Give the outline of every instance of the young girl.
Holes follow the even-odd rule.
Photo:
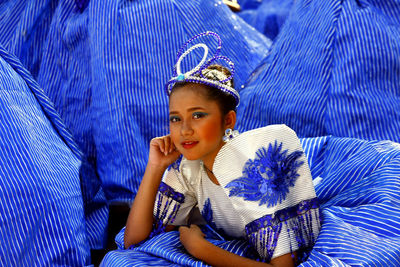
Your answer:
[[[255,266],[259,265],[294,266],[298,257],[298,251],[311,247],[315,241],[320,228],[318,205],[306,159],[296,134],[285,125],[273,125],[239,134],[233,130],[236,122],[236,107],[239,102],[239,96],[233,86],[233,64],[229,59],[218,55],[221,46],[219,37],[215,33],[207,32],[190,39],[179,52],[174,78],[166,85],[169,97],[170,135],[151,139],[148,163],[140,186],[130,212],[124,235],[124,248],[135,247],[164,231],[174,230],[175,226],[179,226],[179,238],[186,251],[195,258],[213,266]],[[242,239],[247,244],[245,258],[216,245],[208,239],[212,233],[215,239]],[[180,69],[182,60],[191,52],[198,48],[204,49],[203,59],[197,67],[183,74]],[[209,47],[202,43],[192,46],[184,52],[188,45],[199,38],[206,36],[216,37],[219,43],[217,51],[211,59],[206,61]],[[205,222],[198,225],[189,223],[195,209],[200,211]],[[220,65],[211,64],[217,60],[225,60],[231,68],[231,72]]]

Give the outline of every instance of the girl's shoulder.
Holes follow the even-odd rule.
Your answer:
[[[213,172],[216,177],[230,198],[238,205],[243,205],[247,208],[254,206],[254,211],[261,206],[269,208],[272,212],[283,207],[293,206],[303,200],[314,198],[315,194],[310,170],[299,139],[294,131],[285,125],[280,125],[272,125],[256,129],[242,133],[227,142],[221,149],[216,157],[213,167]]]
[[[299,139],[293,130],[284,124],[278,124],[276,125],[270,125],[241,133],[227,142],[220,150],[216,157],[214,165],[215,166],[225,161],[229,161],[234,158],[240,158],[243,160],[248,160],[245,158],[254,158],[259,151],[265,149],[270,149],[276,146],[289,151],[288,152],[296,150],[302,150]]]
[[[253,136],[257,136],[260,135],[264,136],[269,135],[272,139],[274,136],[283,135],[286,137],[295,136],[297,137],[296,133],[291,128],[284,124],[272,124],[274,125],[269,125],[262,127],[246,131],[246,132],[241,133],[238,137],[242,137],[239,139],[252,138]]]

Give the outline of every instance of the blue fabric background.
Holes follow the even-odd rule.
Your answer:
[[[243,0],[237,2],[241,5],[241,9],[238,15],[245,20],[248,24],[252,26],[267,37],[273,41],[279,33],[290,12],[294,2],[294,0],[266,0],[262,1],[252,0]]]
[[[92,105],[92,85],[90,43],[88,28],[89,17],[87,8],[82,10],[75,1],[63,1],[57,7],[53,15],[53,19],[44,45],[42,62],[38,76],[38,83],[42,85],[49,98],[53,101],[56,108],[72,133],[83,154],[82,160],[83,164],[81,170],[83,178],[82,185],[83,198],[85,205],[85,210],[90,246],[94,248],[101,248],[105,245],[108,210],[107,201],[97,169],[97,154],[94,142],[91,105]]]
[[[55,111],[53,105],[29,73],[14,56],[10,54],[0,44],[0,198],[0,238],[2,245],[0,252],[0,266],[84,266],[90,263],[83,204],[81,192],[79,172],[81,164],[81,153]]]
[[[243,101],[238,112],[240,129],[245,130],[272,124],[285,123],[303,137],[329,135],[367,139],[400,141],[400,102],[399,98],[400,76],[400,1],[327,1],[317,0],[315,1],[296,1],[278,36],[275,40],[271,51],[253,73],[241,94]]]
[[[49,97],[71,133],[81,152],[82,165],[80,169],[82,178],[81,182],[89,241],[91,248],[103,248],[106,237],[105,229],[107,225],[108,209],[105,196],[98,177],[95,165],[95,148],[91,137],[90,94],[91,76],[88,72],[90,57],[88,47],[87,30],[85,35],[85,30],[87,26],[87,15],[81,13],[88,3],[78,3],[73,0],[61,1],[50,1],[21,0],[17,1],[3,1],[0,5],[0,42],[8,51],[17,56],[25,67],[39,83]],[[80,90],[73,90],[78,86]]]
[[[49,28],[52,21],[54,12],[58,5],[59,0],[43,0],[39,1],[31,0],[3,0],[0,4],[0,43],[10,52],[17,56],[22,63],[31,73],[34,78],[36,78],[40,69],[41,61],[43,54],[43,48],[48,35]]]

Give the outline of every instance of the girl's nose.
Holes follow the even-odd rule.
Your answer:
[[[191,126],[190,122],[185,121],[182,123],[181,132],[182,136],[185,136],[193,134],[193,130]]]

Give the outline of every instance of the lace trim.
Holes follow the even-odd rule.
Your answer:
[[[162,181],[159,187],[159,191],[156,208],[155,221],[153,225],[153,229],[149,237],[150,238],[163,232],[165,232],[165,227],[168,225],[173,223],[175,219],[181,205],[185,201],[185,196],[181,193],[177,192],[171,187]]]
[[[294,206],[283,209],[271,214],[266,215],[247,224],[245,229],[248,240],[257,250],[262,258],[266,261],[270,261],[274,253],[283,225],[286,227],[290,246],[290,250],[293,256],[293,251],[301,248],[305,248],[313,245],[317,235],[314,231],[314,229],[320,229],[319,208],[318,198],[312,198],[314,199],[305,200]]]
[[[160,193],[165,196],[171,198],[176,201],[183,204],[185,197],[182,193],[178,192],[177,192],[171,187],[165,183],[163,182],[162,181],[158,189]]]

